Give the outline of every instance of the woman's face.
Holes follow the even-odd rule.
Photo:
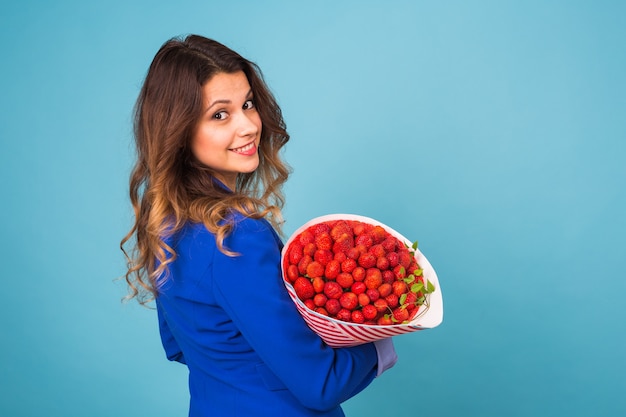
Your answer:
[[[251,89],[245,74],[241,71],[232,74],[224,73],[219,73],[213,76],[203,87],[203,103],[204,111],[191,142],[191,151],[200,162],[214,170],[217,178],[231,189],[235,190],[237,174],[242,173],[249,173],[255,171],[259,163],[258,149],[262,127],[262,122],[255,106]]]

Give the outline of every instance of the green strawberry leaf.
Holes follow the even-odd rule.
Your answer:
[[[411,247],[412,249],[416,250],[418,246],[418,241],[415,241]]]
[[[402,305],[404,305],[406,301],[407,295],[405,292],[404,294],[402,294],[399,300],[399,303]]]
[[[416,294],[421,291],[424,287],[423,283],[419,282],[414,284],[410,287],[411,292],[416,293]]]
[[[427,293],[431,293],[435,291],[435,287],[430,280],[427,280],[427,285],[426,289]]]

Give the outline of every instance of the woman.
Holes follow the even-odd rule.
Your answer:
[[[365,388],[377,376],[395,364],[397,359],[391,339],[350,348],[332,349],[307,327],[283,286],[280,267],[281,241],[274,229],[280,230],[280,210],[284,202],[281,188],[290,171],[278,154],[289,138],[279,107],[266,85],[257,66],[218,42],[195,35],[170,40],[161,47],[150,66],[135,108],[135,137],[138,157],[130,180],[130,196],[135,212],[135,223],[121,245],[134,238],[135,245],[126,276],[131,292],[142,304],[155,298],[161,335],[167,357],[189,366],[190,416],[343,416],[340,404]]]

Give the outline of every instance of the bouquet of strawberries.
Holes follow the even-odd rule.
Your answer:
[[[288,292],[308,325],[330,346],[351,346],[413,331],[435,327],[441,323],[443,316],[442,298],[436,274],[430,264],[417,247],[417,242],[413,243],[392,229],[370,218],[354,215],[336,214],[324,216],[311,220],[294,232],[284,246],[282,254],[283,279]]]

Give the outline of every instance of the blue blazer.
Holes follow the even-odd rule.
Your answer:
[[[270,416],[344,416],[340,404],[365,388],[377,374],[377,351],[372,343],[349,348],[334,349],[329,347],[307,326],[289,297],[282,281],[280,265],[281,241],[268,222],[235,215],[236,226],[224,241],[225,247],[242,255],[235,257],[226,256],[217,249],[214,236],[201,224],[188,224],[169,241],[177,253],[177,258],[170,266],[170,275],[156,299],[161,337],[168,359],[187,364],[189,371],[190,407],[189,416],[233,417]]]

